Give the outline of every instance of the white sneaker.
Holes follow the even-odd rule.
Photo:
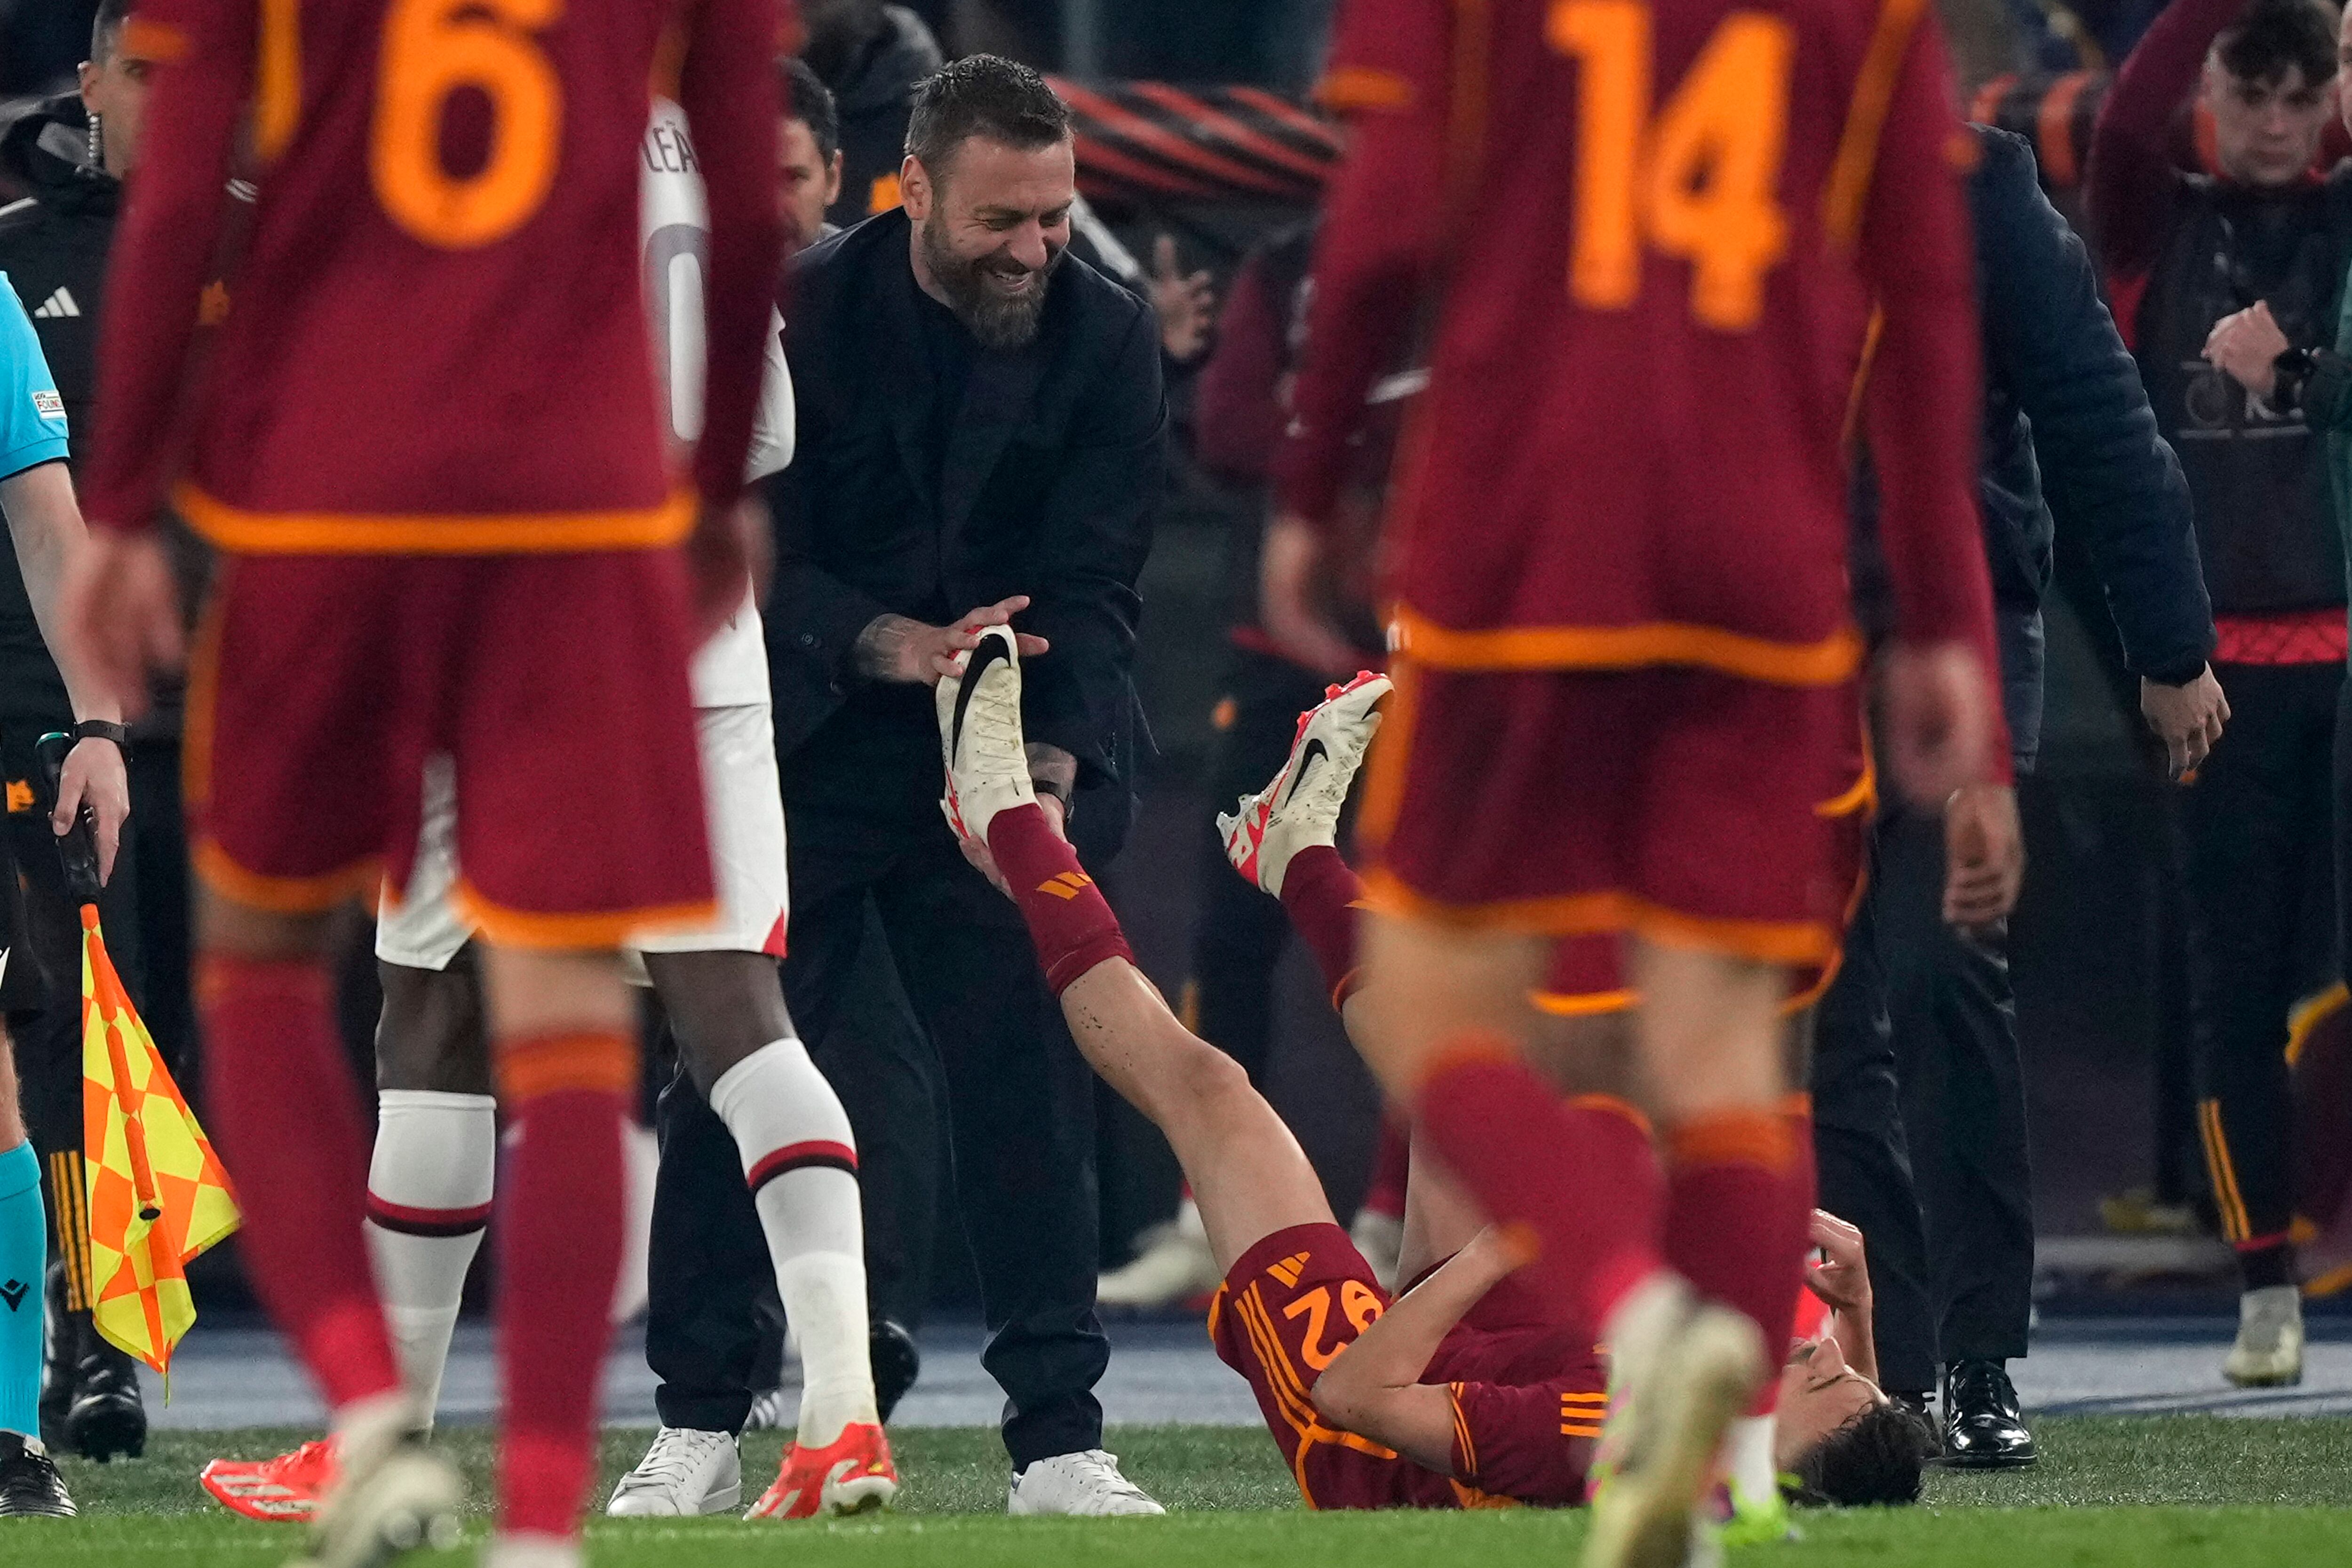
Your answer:
[[[1349,1227],[1350,1240],[1371,1268],[1381,1289],[1393,1294],[1401,1282],[1398,1278],[1403,1236],[1403,1217],[1363,1207],[1357,1212]]]
[[[729,1433],[662,1426],[640,1463],[618,1481],[605,1512],[612,1517],[687,1517],[732,1512],[740,1506],[741,1475],[738,1439]]]
[[[289,1568],[379,1568],[413,1551],[453,1547],[459,1538],[463,1482],[455,1468],[406,1429],[414,1421],[404,1412],[391,1430],[348,1431],[339,1438],[340,1478],[320,1502],[302,1556]]]
[[[1606,1327],[1612,1359],[1610,1406],[1594,1467],[1599,1479],[1582,1561],[1583,1568],[1684,1568],[1686,1562],[1709,1560],[1718,1549],[1712,1526],[1698,1507],[1716,1479],[1716,1462],[1727,1432],[1761,1385],[1767,1369],[1756,1327],[1746,1317],[1713,1304],[1697,1303],[1680,1278],[1661,1269],[1621,1304]]]
[[[1008,1498],[1009,1515],[1147,1516],[1164,1514],[1164,1509],[1120,1473],[1116,1457],[1097,1448],[1037,1460],[1014,1477]]]
[[[935,690],[935,704],[941,732],[946,792],[940,807],[960,838],[985,843],[989,824],[998,812],[1034,802],[1021,725],[1021,676],[1014,636],[1007,626],[984,627],[978,647],[961,657],[958,675],[941,679]]]
[[[1147,1309],[1172,1306],[1213,1290],[1222,1281],[1197,1205],[1189,1197],[1181,1204],[1175,1219],[1145,1231],[1137,1256],[1121,1267],[1098,1278],[1097,1305],[1115,1308]]]
[[[1391,681],[1383,675],[1363,671],[1347,684],[1328,688],[1326,701],[1302,714],[1286,765],[1264,792],[1243,797],[1235,814],[1217,818],[1229,859],[1243,876],[1269,894],[1279,897],[1283,875],[1291,858],[1304,847],[1336,845],[1338,824],[1350,787],[1381,719],[1372,707],[1390,692]]]
[[[2305,1336],[2299,1289],[2292,1284],[2247,1291],[2241,1297],[2241,1321],[2237,1338],[2224,1363],[2224,1376],[2239,1387],[2293,1386],[2302,1382]]]

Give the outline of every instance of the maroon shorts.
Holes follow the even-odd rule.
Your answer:
[[[1859,700],[1851,683],[1781,686],[1687,667],[1594,671],[1465,672],[1434,668],[1401,657],[1391,665],[1396,687],[1373,751],[1360,830],[1375,857],[1365,880],[1375,902],[1403,912],[1567,937],[1632,931],[1803,969],[1826,967],[1835,957],[1852,887],[1839,876],[1822,810],[1853,788]]]
[[[516,555],[247,555],[222,559],[191,676],[184,754],[186,795],[197,870],[223,896],[285,912],[316,910],[373,891],[380,875],[404,883],[416,839],[425,759],[447,754],[457,787],[460,900],[491,940],[520,946],[596,950],[645,925],[709,918],[713,891],[688,670],[690,646],[682,565],[671,550]]]
[[[1324,1368],[1389,1306],[1391,1299],[1345,1231],[1334,1224],[1290,1226],[1264,1237],[1237,1260],[1213,1300],[1208,1327],[1218,1357],[1249,1380],[1269,1431],[1286,1457],[1306,1505],[1318,1510],[1460,1506],[1453,1482],[1368,1439],[1332,1427],[1317,1413],[1308,1392]]]

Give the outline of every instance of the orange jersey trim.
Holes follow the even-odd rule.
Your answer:
[[[193,852],[194,866],[201,880],[215,893],[235,903],[278,913],[301,914],[323,912],[366,894],[382,876],[380,858],[372,855],[335,870],[315,876],[282,877],[254,871],[236,862],[215,840],[200,838]]]
[[[1473,904],[1447,903],[1418,893],[1383,868],[1374,868],[1363,879],[1373,906],[1387,914],[1451,925],[1505,929],[1561,937],[1630,931],[1664,945],[1727,952],[1758,962],[1794,968],[1827,964],[1837,952],[1838,935],[1827,922],[1755,921],[1695,915],[1662,907],[1620,889]]]
[[[174,489],[173,504],[198,534],[219,549],[245,554],[468,554],[551,553],[665,548],[678,543],[691,529],[697,510],[692,497],[681,491],[654,508],[604,511],[488,514],[387,514],[256,511],[231,506],[184,482]]]
[[[1858,78],[1822,200],[1822,222],[1832,245],[1850,249],[1858,240],[1885,123],[1910,44],[1927,0],[1884,0]]]
[[[1607,1015],[1632,1009],[1639,1003],[1639,994],[1628,987],[1605,992],[1573,994],[1538,989],[1530,993],[1530,1000],[1538,1010],[1550,1016],[1564,1017],[1583,1017]]]
[[[637,1053],[627,1037],[614,1032],[583,1031],[502,1043],[497,1051],[494,1068],[500,1097],[509,1107],[554,1093],[578,1091],[624,1096],[635,1092],[638,1079]]]
[[[1400,604],[1393,614],[1398,652],[1431,668],[1457,672],[1607,671],[1671,666],[1701,668],[1766,684],[1810,687],[1838,684],[1851,678],[1862,664],[1863,642],[1853,626],[1843,626],[1818,643],[1786,643],[1690,623],[1657,622],[1618,627],[1554,626],[1460,630],[1441,626]]]
[[[541,951],[619,951],[629,935],[653,929],[691,927],[715,921],[719,910],[715,900],[607,911],[551,912],[518,910],[489,900],[462,878],[452,889],[451,899],[459,912],[492,944]]]
[[[169,63],[180,60],[189,53],[190,44],[186,32],[175,26],[134,14],[125,18],[120,47],[133,54],[159,63]]]
[[[2312,1034],[2320,1024],[2352,1003],[2352,993],[2344,983],[2340,982],[2293,1008],[2290,1014],[2288,1039],[2284,1054],[2289,1068],[2295,1066]]]
[[[1336,112],[1369,110],[1402,110],[1411,107],[1416,98],[1412,82],[1400,73],[1369,67],[1343,66],[1333,68],[1316,89],[1315,98],[1322,106]]]

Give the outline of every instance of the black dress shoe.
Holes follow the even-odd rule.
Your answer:
[[[82,1341],[75,1375],[74,1396],[64,1421],[64,1448],[101,1464],[118,1456],[142,1458],[149,1426],[133,1358],[98,1334],[86,1314],[74,1314]]]
[[[920,1352],[911,1333],[898,1321],[885,1318],[874,1320],[869,1330],[869,1349],[877,1410],[880,1419],[887,1423],[898,1402],[918,1379],[920,1368]]]
[[[73,1517],[77,1511],[57,1468],[42,1447],[13,1433],[0,1433],[0,1517]]]
[[[1957,1362],[1948,1366],[1943,1390],[1944,1464],[1957,1468],[2023,1468],[2038,1460],[2032,1436],[2021,1419],[2019,1401],[2001,1361],[1980,1360]]]

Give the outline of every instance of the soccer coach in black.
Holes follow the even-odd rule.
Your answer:
[[[1094,1307],[1097,1232],[1091,1081],[1042,978],[1017,909],[966,861],[941,815],[942,769],[931,687],[979,624],[1012,620],[1025,656],[1024,719],[1035,780],[1091,864],[1114,852],[1129,826],[1140,721],[1130,677],[1141,571],[1161,481],[1166,426],[1156,323],[1148,304],[1066,253],[1076,168],[1067,111],[1034,69],[977,55],[950,64],[916,87],[901,179],[905,205],[835,236],[797,258],[787,290],[785,345],[798,404],[796,457],[772,489],[779,560],[766,622],[790,846],[792,902],[784,991],[805,1037],[825,1038],[857,949],[866,898],[874,898],[907,992],[944,1066],[959,1194],[992,1335],[982,1361],[1009,1397],[1002,1433],[1013,1463],[1013,1512],[1159,1513],[1101,1450],[1101,1410],[1091,1391],[1108,1358]]]

